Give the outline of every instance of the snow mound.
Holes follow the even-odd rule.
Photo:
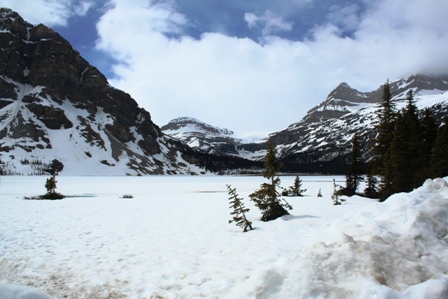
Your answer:
[[[332,224],[330,229],[334,230],[334,239],[327,243],[319,242],[280,258],[234,289],[229,297],[236,298],[448,298],[448,183],[442,179],[429,180],[418,189],[410,193],[395,194],[384,203],[368,203],[360,210],[348,210],[344,216]]]

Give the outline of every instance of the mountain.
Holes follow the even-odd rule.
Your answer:
[[[228,129],[215,127],[194,118],[185,117],[181,117],[172,120],[167,124],[161,127],[163,133],[172,137],[180,140],[191,147],[201,151],[201,152],[222,155],[228,155],[237,154],[236,147],[241,143],[241,139],[234,137],[234,132]]]
[[[351,149],[351,139],[354,133],[357,133],[363,149],[362,154],[365,163],[370,157],[369,142],[374,138],[376,133],[374,127],[378,123],[377,114],[383,91],[383,85],[374,91],[366,92],[361,92],[351,87],[346,83],[340,83],[327,97],[322,103],[313,108],[298,122],[292,124],[283,130],[270,134],[265,140],[258,143],[245,143],[241,140],[233,138],[227,129],[219,129],[195,120],[185,118],[171,121],[174,123],[162,127],[163,131],[187,143],[191,146],[206,152],[211,152],[222,155],[229,155],[257,161],[261,161],[265,157],[266,151],[266,140],[271,140],[276,144],[278,153],[284,165],[283,171],[309,173],[344,173],[345,162]],[[443,116],[448,113],[448,75],[438,76],[415,75],[388,83],[398,109],[404,108],[407,91],[413,89],[417,106],[421,111],[425,108],[429,108],[435,118],[440,122]]]
[[[266,142],[267,138],[261,140],[257,143],[245,143],[243,139],[238,138],[234,136],[234,132],[228,129],[216,127],[194,118],[186,117],[182,117],[171,120],[168,124],[161,127],[162,132],[186,144],[192,148],[202,153],[206,153],[221,157],[233,157],[242,159],[252,161],[261,161],[265,157],[266,151]],[[248,163],[244,160],[243,165]]]
[[[298,123],[308,123],[319,122],[331,119],[336,119],[353,112],[359,111],[361,108],[369,106],[373,104],[381,102],[381,98],[383,94],[383,85],[371,92],[360,92],[350,87],[347,83],[343,82],[330,93],[325,101],[308,111],[307,115]],[[392,82],[389,82],[391,92],[395,100],[405,99],[407,93],[411,88],[416,95],[437,94],[446,91],[448,84],[448,76],[435,76],[415,75]]]
[[[383,85],[371,92],[360,92],[350,87],[346,83],[342,83],[336,89],[332,91],[324,102],[310,110],[302,120],[289,126],[285,129],[270,135],[269,139],[275,143],[285,165],[285,170],[309,172],[333,172],[342,173],[347,156],[351,149],[351,138],[356,131],[361,142],[364,161],[370,159],[369,144],[376,134],[374,127],[378,122],[377,115],[383,91]],[[415,75],[389,83],[391,92],[393,96],[392,101],[396,102],[398,110],[405,106],[407,92],[412,89],[416,103],[421,112],[425,108],[429,108],[436,119],[440,121],[448,111],[448,76],[437,76]]]
[[[159,127],[152,122],[150,113],[140,107],[130,95],[109,85],[104,75],[91,65],[63,38],[53,30],[41,24],[34,26],[23,20],[17,13],[5,8],[0,8],[0,173],[5,174],[39,174],[56,171],[66,174],[99,175],[121,175],[199,173],[204,171],[196,165],[198,161],[190,147],[162,133]]]

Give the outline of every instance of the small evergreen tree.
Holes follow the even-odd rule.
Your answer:
[[[55,176],[56,175],[52,175],[51,177],[46,180],[45,187],[47,191],[47,194],[52,194],[56,193],[57,182]]]
[[[301,197],[303,196],[302,192],[303,193],[307,191],[307,189],[301,189],[302,187],[302,180],[298,177],[300,176],[296,176],[295,180],[293,185],[288,188],[290,189],[288,189],[283,192],[282,191],[282,195],[287,196],[296,196]]]
[[[333,193],[331,197],[333,201],[333,205],[341,205],[345,200],[341,198],[340,199],[341,192],[341,188],[336,183],[334,178],[333,181]]]
[[[56,191],[57,185],[56,176],[55,172],[51,177],[46,180],[45,187],[47,191],[47,193],[46,194],[41,196],[42,199],[60,199],[64,198],[64,196]]]
[[[231,188],[231,186],[230,185],[226,185],[228,190],[230,205],[230,207],[234,209],[232,210],[234,211],[229,214],[233,215],[233,219],[228,221],[230,222],[229,223],[235,222],[237,226],[241,227],[245,233],[250,230],[253,230],[251,221],[248,220],[245,215],[250,209],[249,208],[245,208],[243,201],[242,203],[242,198],[237,197],[239,196],[236,192],[236,188]]]
[[[287,209],[291,210],[292,208],[289,203],[282,199],[276,189],[280,187],[280,178],[275,176],[280,170],[283,164],[277,160],[275,147],[273,143],[269,141],[268,150],[265,161],[265,171],[262,176],[269,180],[269,183],[263,183],[258,190],[249,195],[250,199],[254,202],[256,207],[259,208],[262,213],[261,221],[268,221],[276,219],[279,217],[289,214]]]
[[[349,162],[346,169],[346,188],[341,189],[341,193],[348,196],[352,196],[356,193],[359,183],[363,180],[362,173],[360,144],[359,142],[358,135],[355,133],[352,138],[351,142],[352,144],[352,148],[349,159]]]

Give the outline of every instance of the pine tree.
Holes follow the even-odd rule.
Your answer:
[[[341,189],[339,185],[337,185],[335,179],[333,179],[333,193],[331,197],[333,201],[333,205],[341,205],[344,201],[345,203],[345,199],[340,198],[341,193]]]
[[[307,189],[301,189],[302,187],[302,180],[298,177],[300,176],[296,176],[295,180],[293,185],[289,187],[289,189],[284,191],[282,194],[282,195],[287,196],[296,196],[301,197],[303,196],[302,192],[303,193],[307,191]]]
[[[414,173],[410,170],[412,162],[410,160],[408,148],[409,145],[406,121],[403,115],[399,114],[396,120],[396,129],[394,133],[393,141],[391,145],[390,156],[390,160],[393,166],[393,174],[391,182],[391,187],[387,195],[388,196],[394,193],[399,192],[408,192],[412,190],[412,184]]]
[[[40,197],[40,198],[45,199],[61,199],[65,196],[60,193],[56,192],[57,185],[56,176],[54,172],[53,175],[49,178],[46,180],[45,187],[47,189],[47,193],[41,196]]]
[[[382,97],[381,108],[378,113],[379,123],[376,127],[377,134],[371,149],[373,156],[370,162],[371,166],[372,175],[377,175],[381,177],[380,190],[381,196],[381,200],[383,200],[391,194],[392,186],[391,188],[392,176],[392,167],[390,157],[390,148],[393,137],[393,133],[395,126],[395,106],[391,99],[392,99],[389,83],[388,80],[383,87],[383,93]]]
[[[421,122],[422,132],[422,139],[423,143],[422,154],[423,160],[423,166],[419,174],[419,180],[423,181],[431,176],[432,172],[431,171],[431,161],[432,151],[435,145],[435,139],[436,141],[438,127],[436,122],[431,113],[430,109],[426,108],[424,112],[423,118]]]
[[[431,172],[433,177],[443,177],[448,175],[448,118],[448,114],[444,119],[444,124],[441,125],[438,130],[434,146],[431,157]]]
[[[45,187],[47,191],[47,194],[51,195],[56,193],[56,187],[57,182],[55,176],[56,175],[52,175],[51,177],[46,180]]]
[[[262,175],[270,182],[261,184],[260,189],[249,195],[252,201],[254,201],[256,207],[259,208],[262,213],[261,221],[268,221],[276,219],[279,217],[289,214],[287,209],[291,210],[292,208],[285,200],[281,198],[279,193],[277,192],[277,188],[280,188],[280,178],[275,176],[280,170],[283,164],[276,159],[276,150],[273,143],[269,141],[268,150],[265,161],[265,171]]]
[[[349,163],[346,170],[346,187],[342,191],[343,195],[351,196],[355,194],[360,182],[363,181],[361,159],[360,143],[359,142],[358,135],[355,133],[352,138],[351,143],[352,143],[352,147],[349,159]]]
[[[228,221],[230,222],[229,223],[235,222],[237,226],[241,227],[245,233],[250,230],[253,230],[251,221],[248,220],[245,215],[250,209],[249,208],[245,208],[243,201],[242,203],[242,198],[237,197],[239,196],[236,192],[236,188],[231,188],[231,186],[230,185],[226,185],[228,190],[230,205],[230,207],[234,209],[232,210],[234,211],[229,214],[233,215],[233,219]]]

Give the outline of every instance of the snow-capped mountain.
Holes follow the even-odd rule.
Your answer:
[[[118,175],[198,173],[203,170],[188,161],[194,158],[191,148],[172,138],[163,134],[158,126],[152,122],[150,114],[139,106],[129,95],[109,85],[104,75],[80,56],[65,39],[51,29],[41,24],[34,26],[26,22],[16,13],[8,9],[0,8],[0,97],[0,171],[4,174],[37,174],[47,171],[58,171],[64,174],[91,174]]]
[[[334,89],[323,103],[310,110],[304,118],[297,123],[292,124],[284,130],[271,134],[269,138],[275,143],[280,154],[283,158],[287,168],[309,172],[313,169],[317,171],[328,171],[332,168],[341,170],[345,162],[345,158],[351,148],[351,138],[356,131],[362,144],[363,154],[366,161],[370,156],[368,143],[375,137],[374,126],[378,123],[377,114],[383,91],[383,85],[374,91],[365,93],[353,89],[344,82]],[[436,119],[440,121],[441,117],[447,113],[448,105],[448,76],[435,76],[415,75],[389,83],[393,97],[392,101],[396,102],[398,109],[404,108],[406,103],[406,95],[409,90],[413,90],[417,107],[421,110],[429,108]]]
[[[181,117],[172,120],[167,124],[161,127],[162,132],[165,134],[182,141],[191,147],[206,153],[211,153],[221,155],[232,155],[237,154],[236,147],[241,143],[241,139],[234,137],[234,132],[230,130],[209,125],[197,119],[188,117]]]
[[[172,120],[167,124],[161,127],[162,132],[186,144],[192,148],[201,152],[219,156],[228,156],[237,157],[253,161],[259,161],[263,159],[266,153],[266,138],[256,143],[246,143],[244,139],[235,137],[234,132],[228,129],[216,127],[191,117],[181,117]]]
[[[245,143],[241,140],[233,138],[227,129],[220,129],[193,119],[185,118],[174,120],[167,125],[162,127],[163,131],[205,152],[236,156],[252,160],[262,160],[266,153],[266,140],[271,140],[277,145],[277,150],[284,164],[283,170],[287,171],[311,173],[343,173],[346,158],[351,148],[351,138],[356,131],[362,144],[364,161],[368,160],[370,156],[368,143],[373,139],[376,133],[374,127],[377,123],[377,114],[383,91],[383,85],[371,92],[361,92],[352,88],[346,83],[341,83],[328,96],[323,102],[310,110],[299,122],[292,124],[285,129],[271,134],[265,140],[258,143]],[[440,122],[441,118],[448,112],[448,76],[436,76],[415,75],[388,83],[398,110],[404,107],[407,92],[412,88],[418,109],[430,108],[433,115]]]

